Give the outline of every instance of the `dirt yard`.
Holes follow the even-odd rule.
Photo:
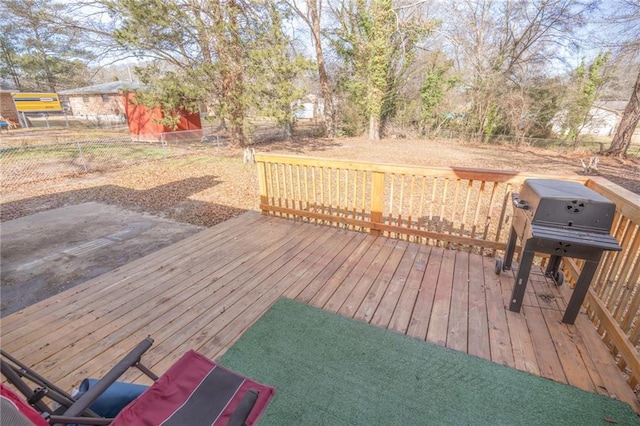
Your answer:
[[[258,186],[255,166],[242,163],[242,151],[231,148],[197,150],[187,156],[158,161],[107,173],[88,175],[80,178],[32,185],[11,193],[2,193],[1,221],[11,220],[38,212],[69,205],[91,202],[116,205],[134,211],[150,213],[180,222],[209,227],[246,211],[258,208]],[[290,142],[278,142],[259,145],[257,151],[416,165],[469,167],[555,174],[582,174],[581,160],[589,159],[590,153],[548,151],[527,147],[516,149],[512,147],[470,144],[447,140],[428,140],[394,139],[372,142],[359,138],[344,139],[306,139]],[[598,174],[635,193],[640,194],[640,163],[636,161],[600,158]]]

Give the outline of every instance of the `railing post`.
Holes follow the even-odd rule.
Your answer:
[[[267,207],[268,203],[268,199],[266,166],[266,162],[262,161],[258,161],[256,162],[258,170],[259,181],[260,201],[262,213],[264,215],[269,215],[269,211]]]
[[[372,193],[371,198],[371,214],[370,218],[372,225],[383,222],[384,191],[385,179],[385,173],[380,171],[373,171]],[[378,229],[374,229],[373,225],[370,229],[370,234],[374,235],[378,235],[382,232]]]

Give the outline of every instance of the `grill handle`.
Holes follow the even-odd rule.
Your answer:
[[[525,210],[529,210],[529,206],[527,202],[524,200],[519,199],[519,193],[512,193],[512,198],[513,206],[516,208]]]

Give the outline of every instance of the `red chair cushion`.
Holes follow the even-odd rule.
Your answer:
[[[49,426],[49,423],[41,416],[39,412],[32,407],[23,399],[10,389],[3,384],[0,383],[0,395],[2,399],[2,423],[11,424],[29,424],[27,423],[21,423],[25,420],[29,420],[34,426]]]
[[[257,398],[245,422],[249,426],[255,424],[266,408],[275,391],[273,387],[263,385],[222,367],[191,349],[179,360],[147,390],[139,397],[123,409],[113,421],[112,426],[153,426],[162,424],[166,426],[177,425],[226,425],[238,406],[249,391],[257,391]]]

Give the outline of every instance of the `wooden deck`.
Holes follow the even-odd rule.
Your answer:
[[[186,349],[194,348],[212,358],[218,358],[281,296],[287,297],[528,372],[597,393],[613,396],[632,404],[639,413],[638,403],[585,314],[581,313],[574,327],[560,322],[567,298],[534,267],[521,314],[506,310],[514,278],[512,273],[494,274],[494,259],[328,227],[267,217],[251,212],[216,226],[0,320],[2,348],[20,358],[68,390],[76,386],[83,377],[100,377],[116,360],[149,334],[157,342],[143,358],[157,373],[166,370]],[[134,370],[126,379],[145,381]]]

